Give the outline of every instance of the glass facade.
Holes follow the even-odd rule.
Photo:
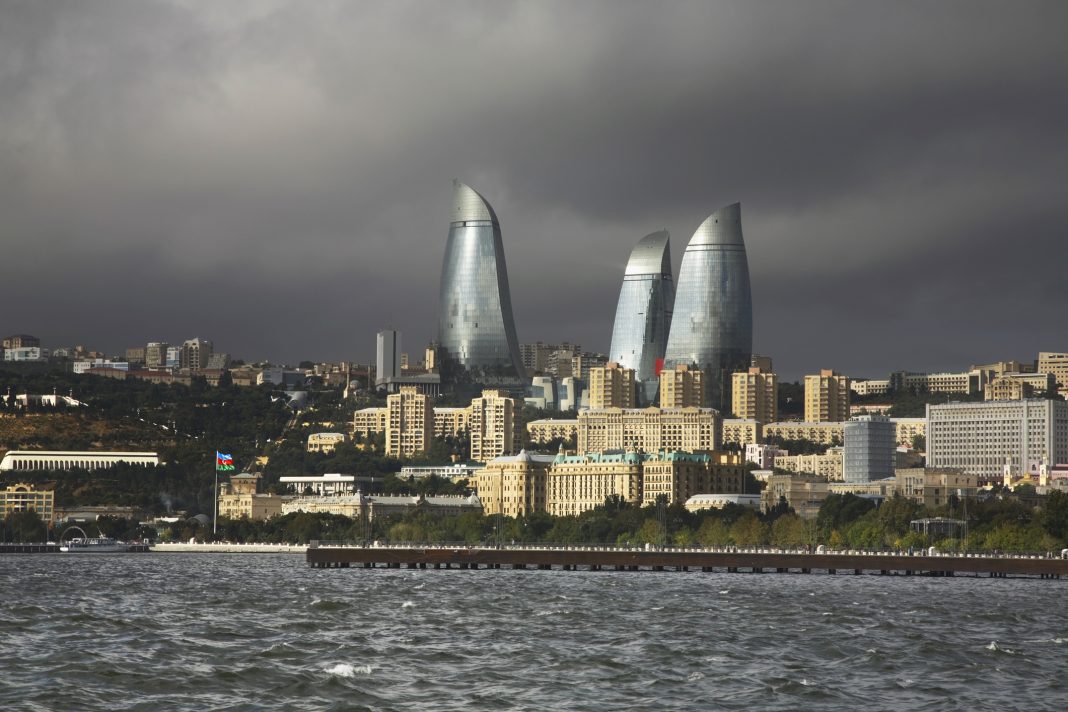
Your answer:
[[[449,234],[444,257],[439,299],[439,343],[443,357],[468,371],[477,370],[486,375],[505,378],[523,378],[524,374],[513,319],[500,225],[492,207],[480,194],[461,182],[454,181],[454,197]]]
[[[748,369],[752,348],[752,307],[748,263],[742,234],[740,203],[735,203],[717,211],[707,218],[694,234],[685,251],[680,270],[674,307],[665,356],[666,368],[681,364],[695,365],[705,373],[706,403],[722,412],[730,411],[731,373]]]
[[[843,464],[844,480],[848,483],[865,483],[894,476],[895,472],[894,468],[896,455],[896,425],[883,415],[857,416],[844,425],[844,443]]]
[[[616,312],[609,359],[634,370],[640,401],[650,403],[655,399],[657,383],[657,362],[664,358],[675,295],[672,274],[668,231],[661,231],[645,236],[632,251],[625,272]]]

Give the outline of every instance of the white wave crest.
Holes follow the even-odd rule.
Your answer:
[[[415,606],[414,602],[413,602],[409,600],[402,603],[402,608],[410,608]]]
[[[697,681],[702,679],[706,676],[702,672],[696,671],[691,673],[688,677],[688,681]]]
[[[989,645],[985,646],[987,650],[998,652],[1002,652],[1011,655],[1017,655],[1018,653],[1014,650],[1000,646],[996,641],[992,641]]]
[[[368,675],[372,673],[372,669],[370,665],[363,665],[357,666],[347,663],[339,663],[325,669],[326,673],[346,678],[351,678],[358,674]]]

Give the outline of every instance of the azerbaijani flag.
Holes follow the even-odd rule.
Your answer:
[[[216,454],[216,467],[217,471],[232,471],[236,468],[234,468],[232,455],[228,454],[224,454],[217,451]]]

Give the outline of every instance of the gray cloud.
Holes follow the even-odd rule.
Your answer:
[[[1063,278],[1068,109],[1068,50],[1060,37],[1068,12],[1061,3],[465,3],[8,2],[0,4],[0,210],[4,251],[0,269],[4,330],[38,333],[52,344],[82,342],[112,351],[147,340],[205,336],[246,359],[369,358],[376,328],[393,323],[413,353],[432,335],[452,176],[460,177],[487,195],[501,216],[520,340],[572,340],[606,350],[623,265],[634,242],[652,229],[670,229],[676,266],[693,229],[714,209],[741,199],[754,288],[756,344],[790,377],[823,366],[871,376],[893,369],[960,368],[974,359],[1029,358],[1039,349],[1068,349],[1061,325],[1068,300]]]

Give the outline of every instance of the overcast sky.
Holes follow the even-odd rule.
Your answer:
[[[1035,357],[1037,350],[1068,350],[1068,3],[982,2],[440,2],[0,2],[0,332],[37,334],[50,346],[79,343],[112,352],[148,341],[204,337],[245,360],[369,360],[376,330],[390,324],[402,331],[404,349],[417,355],[435,334],[438,280],[447,233],[452,177],[460,178],[489,198],[501,221],[519,341],[575,341],[606,352],[624,266],[632,246],[647,232],[668,228],[676,273],[687,241],[706,215],[741,200],[754,299],[754,344],[789,379],[822,367],[875,378],[891,370],[963,369],[974,361]]]

